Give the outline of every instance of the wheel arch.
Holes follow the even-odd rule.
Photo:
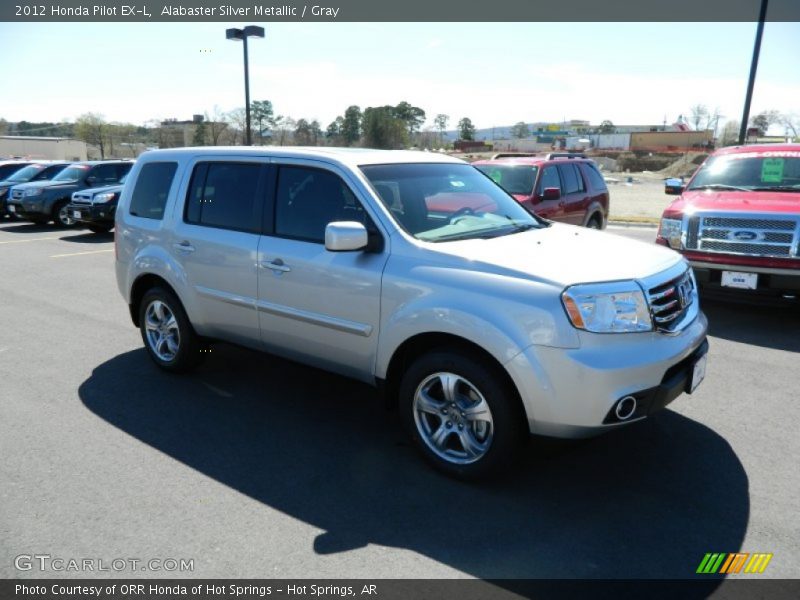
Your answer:
[[[155,287],[163,287],[169,291],[183,304],[179,296],[174,288],[163,278],[155,274],[150,273],[146,273],[139,276],[134,282],[131,288],[129,310],[133,324],[138,328],[140,324],[139,319],[139,307],[142,299],[147,291]],[[185,306],[182,306],[185,312]]]

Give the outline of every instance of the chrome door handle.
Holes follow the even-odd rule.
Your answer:
[[[291,268],[285,264],[280,258],[278,258],[271,261],[261,261],[259,265],[263,268],[266,268],[276,272],[290,272]]]
[[[179,251],[189,253],[195,251],[195,247],[188,241],[181,241],[183,242],[173,244],[173,248]]]

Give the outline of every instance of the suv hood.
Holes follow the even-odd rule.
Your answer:
[[[591,229],[555,223],[548,227],[489,239],[476,239],[432,244],[436,251],[468,260],[472,269],[481,269],[481,263],[485,263],[487,271],[497,272],[498,268],[506,270],[508,275],[549,282],[565,286],[583,283],[638,279],[654,275],[684,260],[678,253],[658,245],[646,243]]]
[[[20,189],[45,188],[59,188],[76,187],[80,186],[80,181],[65,182],[55,182],[51,180],[45,180],[47,181],[42,181],[22,183],[14,185],[14,187]]]
[[[800,213],[800,189],[796,192],[779,192],[757,191],[748,192],[730,191],[700,190],[702,191],[686,191],[669,206],[668,212],[691,212],[704,210],[730,212],[746,212],[789,213],[796,214]]]
[[[90,188],[80,190],[81,193],[88,194],[92,196],[103,193],[114,193],[119,192],[125,187],[121,184],[113,184],[115,185],[102,186],[104,187]]]

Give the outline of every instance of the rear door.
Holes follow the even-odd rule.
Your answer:
[[[561,175],[562,185],[562,198],[564,222],[577,225],[582,225],[585,217],[586,210],[589,204],[589,195],[587,191],[587,187],[577,165],[569,163],[558,164],[558,168]]]
[[[335,221],[358,221],[374,231],[378,240],[384,240],[364,206],[345,179],[346,175],[312,161],[292,160],[277,165],[272,197],[272,210],[265,217],[265,235],[261,238],[258,249],[258,308],[263,344],[270,351],[367,381],[372,378],[377,347],[382,272],[388,257],[388,251],[381,242],[373,251],[329,252],[324,248],[325,225]]]
[[[256,257],[260,234],[265,184],[269,167],[266,163],[244,158],[230,158],[210,159],[206,157],[194,163],[183,212],[177,219],[169,250],[183,268],[192,297],[192,320],[201,334],[256,347],[260,347],[260,332],[256,308],[257,288]]]

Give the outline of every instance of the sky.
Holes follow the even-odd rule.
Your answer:
[[[276,114],[319,121],[324,128],[350,105],[379,106],[407,101],[426,111],[429,126],[438,112],[450,115],[450,129],[463,117],[469,117],[477,128],[581,118],[595,124],[607,119],[618,125],[673,122],[697,103],[719,110],[725,118],[741,118],[756,28],[756,23],[255,23],[266,27],[266,37],[249,41],[251,100],[272,100]],[[141,125],[154,119],[191,119],[193,114],[224,112],[244,106],[242,43],[225,40],[225,29],[246,23],[0,23],[0,56],[4,56],[0,117],[10,121],[69,121],[86,112],[101,113],[107,120]],[[766,23],[751,114],[770,109],[800,115],[800,23]]]

